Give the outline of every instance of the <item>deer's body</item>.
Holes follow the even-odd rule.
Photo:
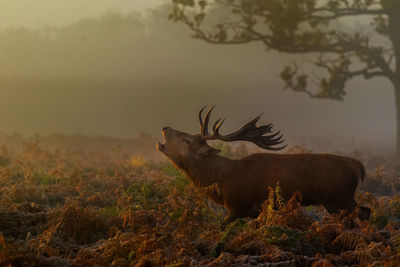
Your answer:
[[[248,196],[249,199],[254,198],[253,203],[257,203],[257,208],[261,208],[261,204],[266,198],[266,188],[276,186],[278,182],[282,190],[282,196],[286,199],[290,198],[294,192],[299,191],[302,195],[302,204],[307,205],[318,205],[323,204],[329,212],[336,212],[340,209],[346,209],[354,207],[354,193],[360,180],[364,178],[365,174],[364,169],[361,163],[353,159],[326,154],[254,154],[240,160],[234,162],[233,172],[229,180],[232,180],[232,189],[226,191],[234,191],[234,186]]]
[[[270,130],[270,126],[255,127],[255,124],[259,118],[250,122],[233,134],[226,136],[220,136],[218,132],[219,126],[214,125],[214,134],[209,136],[207,130],[203,130],[203,126],[208,124],[209,112],[204,123],[200,120],[202,131],[202,135],[193,135],[178,131],[168,127],[162,129],[166,144],[158,144],[158,149],[164,153],[176,166],[185,172],[195,185],[202,188],[217,185],[217,190],[211,190],[209,197],[217,203],[225,206],[229,214],[225,221],[224,226],[240,217],[256,217],[260,212],[262,203],[268,198],[268,187],[274,188],[279,182],[283,199],[288,199],[297,191],[301,193],[301,204],[306,205],[324,205],[328,212],[335,213],[344,210],[351,212],[355,208],[354,194],[359,182],[363,180],[365,173],[364,167],[359,161],[345,157],[327,154],[281,154],[261,153],[253,154],[238,160],[233,160],[217,155],[220,151],[208,145],[205,140],[217,137],[228,141],[239,140],[252,140],[261,147],[268,149],[277,149],[269,146],[279,144],[281,137],[275,138],[276,134],[267,137],[262,134]],[[361,219],[367,219],[369,215],[369,209],[362,207]]]
[[[217,155],[201,159],[199,164],[199,160],[194,160],[191,165],[189,161],[180,167],[198,187],[206,187],[214,184],[218,186],[218,193],[213,192],[208,196],[218,204],[224,205],[230,214],[227,223],[237,218],[244,217],[257,217],[261,209],[261,205],[268,197],[268,187],[274,188],[279,181],[283,198],[287,200],[297,191],[302,195],[301,204],[306,205],[324,205],[331,214],[343,210],[352,211],[355,205],[354,194],[359,182],[363,180],[365,173],[363,165],[359,161],[349,158],[326,154],[281,154],[259,153],[251,155],[239,160],[231,160]]]

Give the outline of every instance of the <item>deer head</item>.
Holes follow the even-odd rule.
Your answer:
[[[213,105],[208,111],[204,119],[202,114],[206,107],[202,108],[199,113],[199,118],[201,133],[193,135],[166,127],[162,131],[165,143],[158,143],[158,150],[162,152],[171,160],[179,166],[183,164],[186,158],[197,159],[205,156],[209,156],[218,154],[221,151],[208,145],[206,140],[219,140],[227,142],[238,141],[246,141],[251,142],[264,149],[276,151],[284,149],[287,146],[275,147],[285,141],[281,139],[283,136],[280,132],[272,133],[272,124],[258,126],[255,124],[260,120],[261,115],[258,116],[233,133],[226,135],[222,135],[218,132],[225,120],[218,119],[214,124],[212,128],[213,132],[209,134],[208,127],[211,113],[214,108]]]

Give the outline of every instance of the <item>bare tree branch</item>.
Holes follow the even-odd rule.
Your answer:
[[[214,26],[212,31],[206,31],[202,21],[195,21],[196,13],[186,12],[184,5],[175,5],[177,15],[175,19],[184,23],[193,31],[194,37],[213,44],[244,44],[254,42],[262,42],[268,50],[273,49],[280,52],[298,54],[321,54],[338,55],[337,59],[333,61],[316,61],[314,65],[327,71],[330,77],[320,78],[320,91],[315,93],[307,89],[307,75],[299,75],[297,67],[282,70],[281,76],[285,81],[287,87],[299,92],[303,92],[314,98],[331,98],[341,100],[345,94],[344,89],[346,82],[354,77],[361,76],[366,79],[377,77],[385,77],[394,82],[397,78],[392,66],[393,48],[374,47],[370,43],[370,37],[365,34],[357,33],[349,33],[341,29],[330,26],[330,22],[346,17],[363,16],[373,16],[378,17],[389,16],[390,10],[384,7],[381,0],[368,0],[350,1],[328,0],[323,6],[318,6],[319,1],[307,0],[291,1],[271,0],[267,1],[253,0],[220,0],[216,2],[233,12],[228,21],[220,22]],[[379,19],[377,23],[377,31],[385,32],[387,20]],[[353,70],[350,69],[350,65],[354,65]],[[193,1],[194,6],[197,1]],[[200,8],[200,12],[205,12]]]

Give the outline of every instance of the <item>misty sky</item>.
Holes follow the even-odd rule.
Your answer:
[[[63,26],[86,17],[97,17],[111,10],[121,12],[128,12],[135,11],[142,12],[149,8],[167,2],[164,0],[0,0],[0,28],[5,28],[14,26],[22,26],[32,28],[42,27],[46,25],[59,26]]]
[[[292,61],[294,57],[273,52],[266,53],[263,46],[257,44],[240,46],[214,46],[190,38],[191,33],[182,25],[168,21],[169,8],[159,6],[168,1],[158,0],[0,0],[0,131],[30,133],[76,133],[130,137],[139,132],[144,131],[159,135],[161,127],[168,125],[185,131],[198,132],[197,112],[205,104],[217,104],[215,116],[227,118],[222,133],[234,130],[258,114],[264,112],[263,123],[271,122],[286,135],[289,144],[307,142],[306,137],[333,135],[344,136],[353,140],[372,140],[377,143],[393,143],[395,134],[395,112],[392,86],[384,79],[375,79],[368,81],[357,79],[348,83],[345,102],[311,99],[306,95],[283,89],[279,74],[285,64]],[[36,31],[31,29],[42,29],[46,25],[54,27],[49,31]],[[17,26],[24,26],[30,30],[9,30]],[[141,16],[130,14],[135,11],[142,12]],[[115,12],[104,16],[110,9]],[[143,12],[151,7],[153,11]]]

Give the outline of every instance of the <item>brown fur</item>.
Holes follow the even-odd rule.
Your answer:
[[[231,160],[218,155],[219,150],[212,148],[198,135],[192,135],[174,130],[170,128],[164,128],[163,132],[166,143],[158,145],[159,150],[163,152],[175,165],[186,173],[196,186],[204,188],[216,184],[219,189],[208,196],[218,204],[224,205],[229,212],[224,224],[225,226],[236,219],[242,217],[257,217],[260,211],[262,203],[268,198],[268,187],[275,187],[279,181],[283,198],[288,199],[298,190],[302,196],[301,205],[324,205],[328,212],[336,213],[343,209],[350,212],[355,208],[354,194],[359,182],[365,178],[365,171],[363,166],[359,161],[345,157],[327,154],[281,154],[261,153],[253,154],[238,160]],[[366,214],[363,219],[369,218],[369,210],[363,210]]]

